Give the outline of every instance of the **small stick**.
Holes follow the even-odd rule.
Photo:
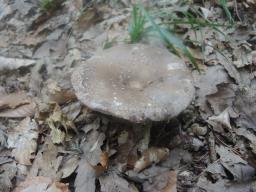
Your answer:
[[[217,160],[217,156],[215,148],[215,140],[214,136],[212,132],[210,132],[208,140],[209,148],[209,154],[211,162],[213,162]]]

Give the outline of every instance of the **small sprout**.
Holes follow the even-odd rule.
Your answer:
[[[138,5],[134,5],[132,11],[132,15],[131,22],[128,29],[130,37],[130,42],[133,43],[139,42],[143,36],[145,32],[145,18],[142,14],[140,10],[137,6]]]

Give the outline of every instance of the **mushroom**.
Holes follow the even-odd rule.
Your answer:
[[[80,66],[74,70],[71,79],[76,95],[81,102],[93,110],[116,117],[128,120],[132,122],[137,123],[167,120],[176,116],[184,110],[190,103],[194,96],[195,91],[191,75],[184,62],[177,56],[164,49],[142,44],[126,44],[116,46],[102,51],[87,60],[85,64]]]

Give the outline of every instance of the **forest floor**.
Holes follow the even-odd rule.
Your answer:
[[[127,0],[88,1],[76,0],[56,1],[46,0],[0,0],[0,7],[0,170],[0,192],[14,191],[19,192],[65,192],[69,191],[82,192],[135,192],[140,191],[151,192],[200,191],[219,192],[223,191],[242,192],[256,191],[255,169],[256,165],[256,6],[256,0],[204,1],[183,1],[175,0],[143,1],[145,8],[157,25],[166,28],[174,34],[174,40],[180,39],[182,43],[192,54],[192,60],[179,49],[180,45],[170,42],[178,51],[190,70],[196,90],[195,97],[190,106],[175,118],[165,122],[153,122],[149,139],[146,139],[144,125],[134,124],[91,110],[78,100],[70,80],[72,71],[100,50],[110,47],[131,42],[129,34],[134,3]],[[161,37],[149,35],[144,31],[138,42],[164,48],[166,44]],[[146,26],[150,26],[151,21],[144,17]],[[196,62],[201,72],[194,68]]]

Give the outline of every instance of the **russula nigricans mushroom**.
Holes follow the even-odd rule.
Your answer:
[[[138,123],[149,121],[161,121],[169,119],[176,116],[186,108],[190,103],[194,96],[195,91],[191,75],[184,62],[178,57],[167,50],[142,44],[127,44],[125,45],[119,45],[99,52],[89,59],[82,65],[75,69],[71,78],[74,89],[77,96],[80,101],[93,110]]]

